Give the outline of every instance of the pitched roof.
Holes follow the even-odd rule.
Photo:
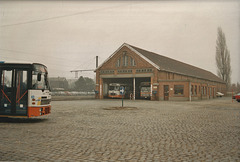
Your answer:
[[[158,66],[156,67],[160,70],[171,72],[188,76],[190,76],[207,80],[223,83],[225,83],[224,81],[212,73],[203,69],[187,64],[170,58],[142,49],[128,44],[126,44],[126,45],[134,50],[139,54],[142,55],[147,58],[147,61],[154,63],[153,66]]]
[[[125,46],[127,47],[152,65],[159,70],[170,72],[192,77],[199,78],[212,81],[223,83],[225,83],[224,81],[212,73],[203,69],[184,63],[167,57],[148,51],[131,45],[124,43],[106,60],[99,66],[96,70],[100,68],[110,59],[123,47]]]

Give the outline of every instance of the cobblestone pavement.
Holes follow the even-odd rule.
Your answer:
[[[128,162],[140,161],[240,161],[240,103],[232,102],[230,98],[225,98],[205,101],[183,102],[136,101],[125,101],[123,105],[130,108],[124,109],[119,108],[115,110],[114,107],[121,106],[121,100],[91,100],[69,101],[52,101],[52,114],[45,117],[30,119],[0,119],[0,160],[3,161],[130,161]]]

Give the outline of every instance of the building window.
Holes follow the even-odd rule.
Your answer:
[[[135,60],[131,57],[130,58],[131,63],[130,61],[131,66],[136,66]]]
[[[197,95],[197,85],[195,85],[195,95]]]
[[[184,85],[174,85],[174,94],[177,95],[183,95],[184,93]]]
[[[136,73],[149,73],[153,72],[153,69],[136,69]]]
[[[123,53],[123,66],[128,66],[128,57],[125,51]]]
[[[129,70],[126,69],[122,69],[124,70],[118,70],[118,73],[132,73],[132,69],[127,69]]]
[[[114,70],[102,70],[101,69],[100,74],[114,74]]]
[[[121,58],[119,58],[116,63],[116,67],[120,67],[121,63]]]
[[[191,95],[193,95],[193,85],[191,85]]]

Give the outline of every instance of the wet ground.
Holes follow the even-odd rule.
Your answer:
[[[0,119],[0,160],[3,161],[92,161],[240,161],[240,103],[234,101],[233,104],[231,98],[220,98],[222,99],[188,102],[167,102],[139,100],[135,101],[125,100],[123,109],[121,100],[94,100],[52,101],[52,113],[48,116],[30,119]]]

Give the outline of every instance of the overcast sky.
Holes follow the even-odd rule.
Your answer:
[[[43,63],[48,67],[50,76],[63,76],[69,78],[74,78],[75,74],[69,71],[79,69],[95,69],[95,56],[99,56],[99,64],[104,61],[121,46],[124,42],[192,65],[202,68],[216,74],[215,53],[216,49],[217,29],[220,26],[225,34],[229,50],[231,55],[232,77],[232,82],[240,82],[240,3],[237,1],[194,1],[107,1],[0,1],[0,61],[36,62]],[[81,75],[93,78],[94,72],[83,72],[78,75]]]

